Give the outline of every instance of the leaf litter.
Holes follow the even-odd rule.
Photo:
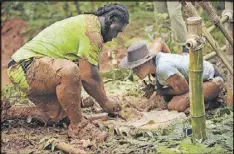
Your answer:
[[[54,138],[65,142],[75,147],[81,148],[89,153],[98,153],[102,154],[114,153],[118,154],[125,153],[136,153],[142,154],[147,153],[208,153],[232,153],[233,149],[233,108],[227,107],[223,107],[211,110],[206,113],[206,119],[207,135],[208,139],[203,143],[195,145],[191,144],[192,136],[187,137],[184,133],[186,128],[191,127],[190,122],[190,117],[187,117],[184,113],[172,112],[165,110],[153,109],[149,112],[139,110],[138,105],[148,99],[142,98],[143,94],[140,89],[142,83],[137,80],[132,81],[126,80],[116,80],[108,81],[105,86],[108,96],[115,97],[120,101],[123,109],[120,114],[125,120],[121,118],[110,118],[107,120],[103,120],[97,121],[100,129],[108,131],[110,135],[104,143],[98,146],[93,144],[92,141],[82,141],[70,140],[67,135],[67,125],[64,123],[56,124],[52,126],[45,126],[37,121],[29,118],[27,121],[17,119],[15,120],[9,120],[1,124],[1,131],[2,135],[1,144],[2,148],[1,153],[63,153],[65,153],[56,148],[52,141]],[[95,105],[91,106],[91,107],[82,109],[84,114],[89,115],[93,113],[97,113],[102,111],[93,110]],[[17,104],[16,99],[12,99],[11,104]],[[87,95],[83,90],[82,94],[86,99]],[[24,97],[24,106],[26,102]],[[27,105],[31,105],[30,101]]]

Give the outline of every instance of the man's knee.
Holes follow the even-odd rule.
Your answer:
[[[61,76],[62,80],[65,79],[65,80],[68,79],[70,81],[76,82],[80,80],[80,74],[79,69],[77,65],[75,63],[71,62],[72,63],[67,63],[65,67],[64,65],[60,71],[59,69],[59,76]]]
[[[206,82],[204,82],[203,86],[204,96],[204,100],[207,101],[211,100],[218,96],[221,91],[222,91],[224,83],[224,80],[220,77],[216,77],[214,78],[210,81]]]
[[[213,78],[212,81],[213,82],[219,87],[222,88],[224,84],[224,82],[223,78],[222,78],[218,76],[218,77]]]

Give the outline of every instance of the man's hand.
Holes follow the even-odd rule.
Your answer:
[[[113,115],[118,115],[121,110],[121,106],[118,104],[116,99],[112,98],[108,98],[108,100],[102,105],[101,106],[105,112],[115,114]]]

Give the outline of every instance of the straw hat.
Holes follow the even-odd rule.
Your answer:
[[[123,68],[127,69],[131,69],[136,67],[148,61],[156,56],[158,52],[157,51],[149,50],[148,49],[145,43],[141,42],[136,42],[129,47],[127,51],[127,56],[123,58],[120,62],[120,66]]]

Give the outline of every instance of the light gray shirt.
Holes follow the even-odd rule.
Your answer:
[[[173,54],[169,53],[165,53],[159,52],[156,57],[156,61],[155,59],[156,65],[156,75],[157,79],[161,85],[168,86],[168,85],[166,82],[166,81],[170,76],[175,74],[179,72],[184,76],[187,81],[189,81],[189,56],[188,54],[184,55]],[[203,81],[212,79],[214,76],[215,71],[214,70],[214,66],[210,63],[206,61],[203,61]]]

